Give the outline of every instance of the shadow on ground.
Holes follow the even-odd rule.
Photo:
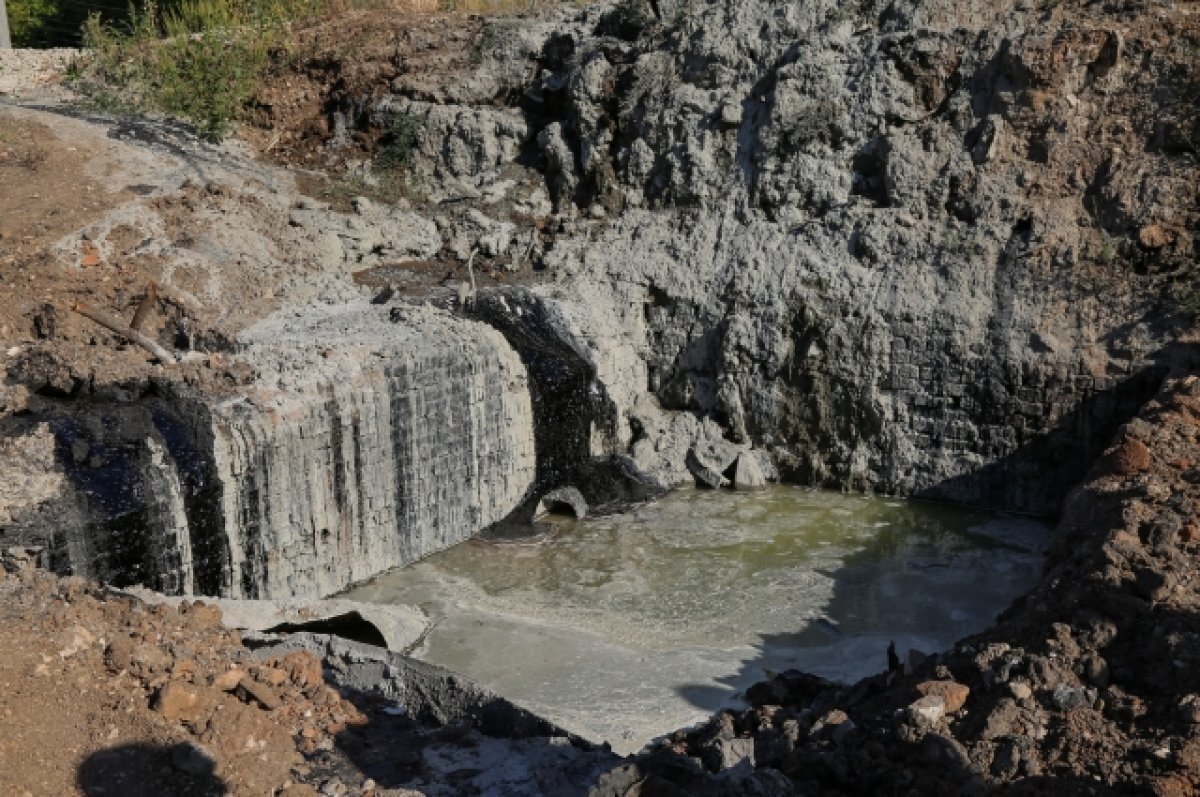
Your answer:
[[[215,763],[195,746],[185,743],[171,747],[145,744],[121,745],[96,752],[87,758],[78,768],[77,783],[80,792],[88,797],[191,797],[222,797],[229,793],[227,786],[215,773]]]

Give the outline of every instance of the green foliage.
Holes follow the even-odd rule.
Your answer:
[[[278,44],[284,23],[297,16],[318,11],[321,0],[182,0],[161,11],[155,0],[143,0],[141,7],[131,8],[123,30],[106,23],[97,15],[90,16],[84,27],[84,43],[92,52],[75,70],[76,86],[102,109],[116,111],[160,111],[192,121],[200,135],[213,141],[223,138],[256,90],[267,67],[270,49]]]
[[[377,169],[384,172],[394,172],[407,169],[418,149],[425,131],[425,120],[412,112],[403,111],[394,115],[386,132],[374,156],[374,164]]]
[[[10,30],[14,46],[21,47],[33,46],[39,43],[40,35],[50,21],[56,18],[58,11],[56,0],[9,0],[7,4]]]
[[[267,70],[272,54],[284,47],[288,22],[321,15],[339,7],[375,7],[380,0],[165,0],[138,0],[139,5],[129,7],[119,23],[94,13],[83,26],[83,43],[92,52],[71,70],[75,86],[103,110],[130,112],[159,111],[191,121],[201,135],[214,141],[223,138],[255,94]],[[418,141],[420,125],[401,119],[388,134],[378,163],[387,170],[406,166]],[[529,0],[442,0],[443,9],[471,10],[482,8],[498,12],[531,5]],[[480,60],[485,47],[495,46],[496,29],[487,23],[479,41]],[[69,0],[24,0],[52,4]]]
[[[10,29],[14,46],[19,47],[76,46],[81,42],[81,28],[89,13],[100,13],[107,19],[113,19],[124,14],[126,10],[126,0],[91,0],[86,3],[75,0],[6,0]]]

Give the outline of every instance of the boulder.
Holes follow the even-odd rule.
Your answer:
[[[694,448],[688,451],[685,462],[688,469],[700,486],[715,489],[728,486],[729,482],[722,474],[721,469],[713,463],[701,459]]]
[[[236,691],[237,696],[246,703],[254,703],[267,710],[273,710],[280,706],[280,699],[274,690],[249,678],[243,678],[238,684]]]
[[[581,492],[573,486],[566,486],[549,491],[540,498],[535,513],[536,518],[552,512],[566,510],[577,519],[585,518],[589,510],[588,504]]]
[[[952,681],[925,681],[916,686],[917,691],[922,697],[937,696],[943,698],[945,711],[952,714],[962,709],[970,692],[968,686]]]
[[[178,681],[171,681],[159,690],[152,707],[169,720],[185,722],[196,722],[202,719],[207,709],[207,704],[198,688]]]
[[[731,739],[719,738],[710,743],[705,752],[704,759],[710,769],[719,772],[731,769],[746,761],[753,767],[755,760],[755,741],[751,738],[735,738]]]
[[[742,491],[752,491],[765,489],[768,485],[767,479],[763,473],[756,458],[747,451],[739,455],[735,465],[733,484],[735,490]]]
[[[339,635],[348,638],[383,644],[390,650],[404,651],[421,637],[430,625],[423,611],[414,606],[373,604],[337,599],[249,600],[215,598],[205,598],[203,603],[193,602],[194,598],[168,596],[139,587],[120,590],[150,604],[162,604],[178,607],[187,602],[186,614],[191,622],[203,626],[219,623],[234,629],[259,632],[284,632],[309,631]],[[362,638],[365,634],[375,638],[368,640]]]
[[[1127,438],[1109,452],[1109,461],[1114,472],[1121,476],[1130,476],[1149,469],[1151,462],[1149,448],[1142,442],[1134,438]]]

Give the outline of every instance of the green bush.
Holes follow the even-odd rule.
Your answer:
[[[374,156],[375,166],[382,171],[400,171],[408,167],[417,151],[425,131],[425,120],[413,113],[403,110],[393,117],[386,133],[381,140]]]
[[[316,11],[318,0],[278,0],[269,3],[246,0],[183,0],[162,11],[153,0],[144,0],[140,8],[131,9],[123,29],[104,22],[97,14],[89,18],[84,28],[84,44],[92,51],[74,72],[77,87],[104,109],[118,111],[159,111],[191,121],[201,136],[215,141],[224,137],[258,87],[267,67],[270,49],[278,43],[284,22],[296,15]]]
[[[57,3],[52,0],[7,0],[8,19],[13,45],[17,47],[35,46],[41,43],[42,34],[49,22],[57,17]]]

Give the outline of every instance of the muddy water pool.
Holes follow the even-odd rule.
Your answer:
[[[524,542],[469,542],[354,589],[346,597],[364,601],[420,605],[436,625],[413,656],[457,671],[585,737],[610,742],[619,753],[635,751],[655,736],[700,721],[720,707],[739,705],[740,692],[773,671],[797,668],[847,682],[885,669],[887,645],[893,640],[902,657],[911,648],[931,653],[981,629],[1038,579],[1050,528],[1034,520],[909,501],[780,487],[757,494],[683,490],[623,515],[577,521],[557,520],[551,532]]]

